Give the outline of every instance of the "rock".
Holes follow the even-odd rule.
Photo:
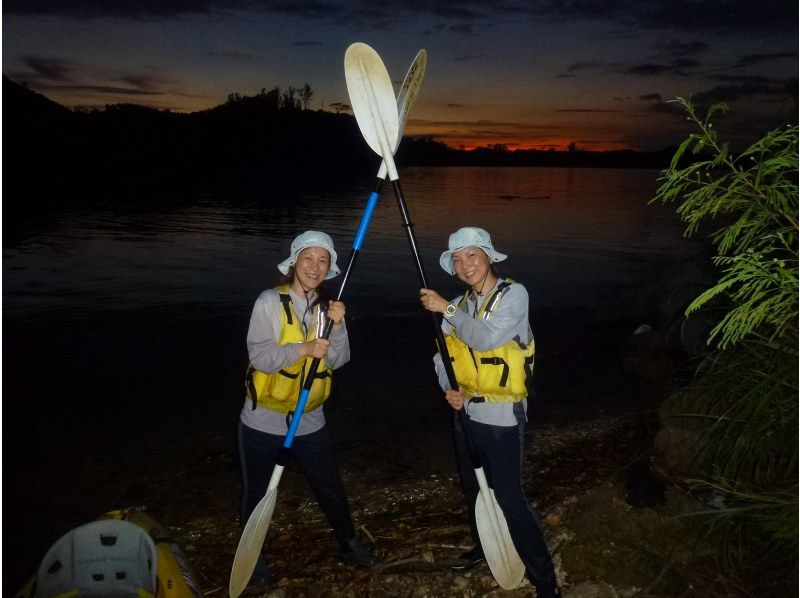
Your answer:
[[[664,494],[665,485],[660,479],[648,461],[642,461],[629,467],[625,473],[625,480],[624,485],[626,492],[625,499],[628,505],[638,508],[648,507],[652,508],[665,502]]]
[[[659,416],[662,426],[654,440],[654,448],[659,460],[658,466],[662,468],[664,474],[670,477],[682,477],[693,474],[696,470],[698,457],[701,453],[706,443],[706,433],[709,423],[709,419],[692,416],[697,411],[693,406],[695,402],[693,395],[683,392],[671,394],[662,405],[659,411]]]
[[[679,357],[674,349],[668,346],[663,332],[655,330],[643,331],[631,336],[626,348],[622,351],[622,368],[626,371],[652,381],[667,381],[673,373],[679,362]]]
[[[555,526],[559,525],[560,521],[560,516],[554,513],[549,513],[545,518],[545,523],[551,526]]]

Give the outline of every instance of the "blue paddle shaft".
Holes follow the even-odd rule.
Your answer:
[[[337,297],[339,301],[343,293],[350,273],[367,232],[369,224],[379,199],[379,193],[383,180],[378,178],[375,189],[370,195],[354,239],[349,263],[344,275]],[[308,399],[321,359],[316,357],[312,362],[297,401],[283,445],[286,450],[290,449]],[[321,338],[328,339],[333,326],[333,321],[328,319]]]
[[[373,191],[370,195],[360,222],[359,227],[355,236],[352,247],[354,251],[360,250],[372,216],[378,201],[379,195],[377,192]]]
[[[295,434],[300,422],[302,414],[308,399],[309,391],[305,388],[301,390],[295,410],[291,418],[291,421],[283,445],[284,448],[288,449],[291,447]]]

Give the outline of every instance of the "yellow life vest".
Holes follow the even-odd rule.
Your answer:
[[[247,396],[253,403],[253,409],[257,406],[283,413],[288,413],[294,410],[305,379],[306,372],[313,360],[313,357],[302,357],[290,366],[273,373],[265,373],[248,364],[245,382]],[[316,327],[304,333],[301,318],[297,315],[290,297],[288,285],[282,285],[276,288],[284,309],[280,311],[281,329],[278,345],[306,342],[321,336],[327,316],[318,304],[314,309],[313,318],[317,323]],[[332,372],[324,358],[320,361],[304,410],[306,414],[321,405],[328,397],[330,393]]]
[[[530,342],[524,344],[518,335],[501,346],[488,351],[479,351],[470,347],[456,335],[455,330],[445,335],[445,339],[457,381],[463,389],[466,398],[479,397],[490,403],[508,403],[519,402],[527,397],[526,380],[532,375],[535,346],[532,333],[529,328]],[[484,300],[476,315],[478,319],[488,319],[510,285],[512,281],[508,279],[501,281],[493,293]],[[457,307],[468,313],[468,305],[472,294],[470,290],[462,298]]]

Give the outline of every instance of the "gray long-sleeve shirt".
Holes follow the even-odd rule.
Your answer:
[[[273,373],[289,366],[300,359],[299,344],[278,345],[281,328],[280,310],[284,310],[276,289],[269,289],[261,293],[254,305],[247,336],[247,344],[250,361],[255,368],[266,373]],[[285,435],[287,431],[286,414],[260,407],[253,410],[251,401],[245,397],[245,403],[240,416],[241,421],[249,427],[269,434]],[[335,369],[347,363],[350,358],[349,339],[343,318],[340,326],[334,326],[329,338],[331,344],[325,359],[329,368]],[[325,423],[323,408],[321,407],[302,415],[296,434],[304,435],[320,430]],[[313,310],[304,296],[296,293],[290,289],[289,293],[296,313],[303,318],[310,330],[317,325],[313,317]]]
[[[445,334],[455,330],[456,335],[469,346],[480,351],[486,351],[503,345],[517,336],[525,343],[530,342],[531,336],[528,315],[528,294],[524,286],[517,283],[511,284],[486,320],[475,318],[483,300],[491,295],[501,280],[498,280],[494,287],[479,298],[479,302],[467,301],[468,312],[459,308],[451,318],[442,320],[442,329]],[[513,412],[513,403],[467,403],[466,410],[471,420],[482,423],[501,426],[513,426],[518,424]],[[434,361],[440,385],[444,391],[451,388],[443,364],[441,356],[438,352],[434,357]],[[457,306],[464,295],[460,295],[451,302]],[[527,399],[521,401],[527,413]]]

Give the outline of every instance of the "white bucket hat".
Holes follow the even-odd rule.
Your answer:
[[[452,259],[452,253],[468,247],[477,247],[483,250],[489,258],[490,262],[497,262],[505,260],[508,256],[495,250],[492,244],[489,233],[483,229],[472,227],[464,227],[449,236],[448,251],[443,252],[440,257],[440,265],[447,273],[451,275],[455,274]]]
[[[330,255],[330,265],[326,280],[334,277],[341,273],[337,265],[337,254],[333,246],[333,242],[330,236],[324,232],[314,231],[305,231],[294,239],[291,245],[289,257],[277,266],[280,271],[284,274],[288,274],[290,267],[294,265],[300,252],[305,249],[311,247],[318,247],[326,249]]]

